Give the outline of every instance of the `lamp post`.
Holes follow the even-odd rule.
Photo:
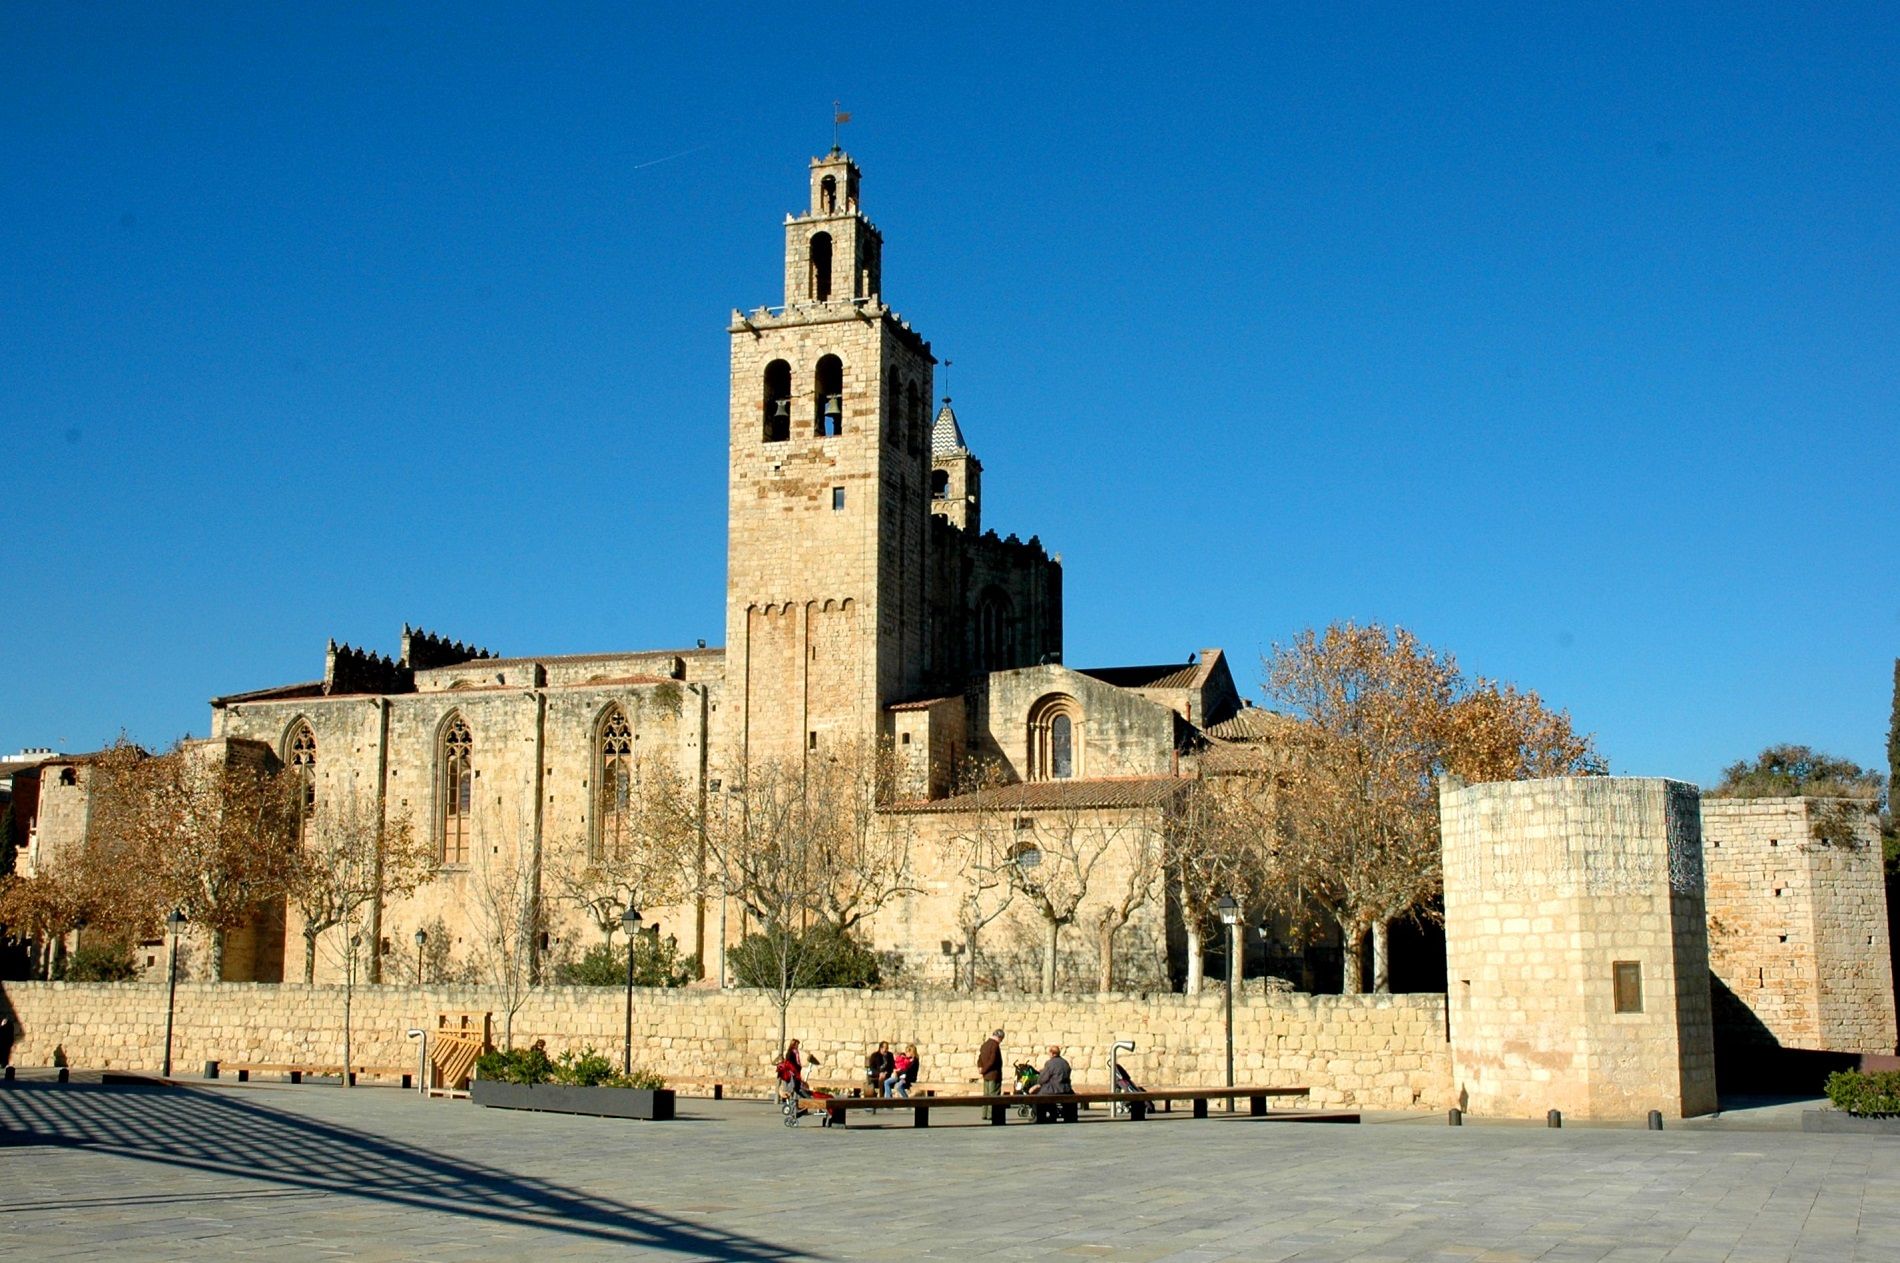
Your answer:
[[[423,983],[423,956],[428,937],[427,931],[419,928],[415,933],[414,937],[417,953],[416,978],[416,985],[420,988]]]
[[[178,948],[178,935],[185,919],[181,911],[174,909],[165,917],[170,939],[170,949],[168,969],[168,996],[165,1043],[162,1074],[165,1078],[172,1075],[172,1059]]]
[[[623,1057],[623,1074],[631,1075],[632,1006],[634,979],[635,935],[642,919],[639,911],[630,903],[622,915],[621,919],[627,940],[627,963],[625,1023],[625,1037]]]
[[[1225,1003],[1226,1086],[1231,1089],[1235,1084],[1233,1002],[1237,939],[1234,930],[1240,920],[1240,905],[1231,895],[1224,895],[1216,902],[1219,919],[1228,932]],[[1226,1102],[1228,1113],[1234,1110],[1234,1099],[1230,1095]]]

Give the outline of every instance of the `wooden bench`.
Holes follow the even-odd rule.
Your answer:
[[[207,1061],[205,1065],[205,1078],[218,1079],[224,1070],[235,1071],[238,1082],[248,1082],[252,1073],[278,1073],[286,1075],[291,1084],[300,1084],[305,1075],[341,1077],[344,1069],[340,1064],[304,1063],[263,1063]],[[414,1070],[401,1067],[359,1064],[349,1070],[349,1080],[353,1085],[359,1076],[398,1077],[404,1089],[412,1087]]]
[[[845,1126],[850,1112],[871,1109],[911,1109],[915,1127],[929,1127],[932,1109],[974,1108],[988,1110],[991,1125],[1004,1125],[1011,1109],[1054,1110],[1070,1121],[1077,1120],[1081,1106],[1097,1104],[1126,1105],[1130,1121],[1144,1121],[1153,1105],[1182,1100],[1194,1102],[1193,1117],[1209,1117],[1207,1103],[1213,1099],[1248,1100],[1252,1117],[1292,1121],[1359,1122],[1357,1112],[1287,1112],[1270,1116],[1267,1101],[1273,1097],[1303,1098],[1309,1095],[1308,1087],[1237,1086],[1232,1088],[1182,1088],[1135,1092],[1075,1092],[1064,1094],[1009,1094],[997,1096],[941,1096],[904,1101],[887,1098],[832,1097],[826,1100],[799,1100],[796,1111],[787,1111],[788,1126],[805,1113],[823,1113],[826,1125]]]

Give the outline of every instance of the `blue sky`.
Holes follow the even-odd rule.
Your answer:
[[[93,748],[123,729],[147,743],[205,731],[208,696],[317,676],[327,636],[393,652],[403,620],[516,654],[664,647],[722,640],[726,334],[729,309],[780,301],[781,217],[803,205],[805,160],[828,146],[834,97],[885,243],[885,295],[934,343],[985,476],[985,522],[1064,554],[1069,663],[1165,662],[1220,644],[1256,692],[1260,653],[1305,627],[1345,618],[1403,623],[1474,671],[1532,686],[1594,733],[1616,771],[1704,780],[1771,741],[1801,741],[1880,767],[1900,628],[1900,7],[1870,6],[1279,6],[913,10],[829,5],[646,14],[643,6],[87,6],[19,3],[0,13],[0,416],[9,473],[0,747]]]

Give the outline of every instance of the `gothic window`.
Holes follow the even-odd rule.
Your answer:
[[[774,360],[766,366],[764,374],[763,401],[764,428],[763,437],[766,442],[786,441],[790,438],[791,424],[791,372],[789,364],[782,360]]]
[[[610,857],[619,858],[626,854],[632,827],[633,755],[633,735],[625,713],[617,706],[610,711],[601,727],[597,747],[598,824],[591,858],[597,861]]]
[[[948,498],[949,492],[949,475],[947,470],[938,469],[932,471],[930,482],[930,495],[932,500],[944,500]]]
[[[843,368],[841,360],[836,355],[825,355],[818,361],[815,370],[814,434],[820,437],[841,435],[843,431]]]
[[[1082,774],[1084,763],[1084,725],[1082,713],[1074,698],[1058,694],[1044,698],[1033,707],[1030,714],[1029,748],[1031,780],[1054,780],[1075,778]]]
[[[316,800],[316,775],[317,745],[314,733],[307,721],[299,721],[294,728],[288,745],[286,762],[294,771],[299,781],[304,825],[314,815]]]
[[[438,766],[440,770],[439,825],[441,840],[441,862],[446,865],[464,865],[469,862],[473,795],[472,735],[465,720],[456,713],[443,730]]]
[[[832,278],[832,238],[827,232],[814,233],[810,240],[809,257],[809,294],[814,302],[828,302],[831,296]]]

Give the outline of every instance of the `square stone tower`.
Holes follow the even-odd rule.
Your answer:
[[[733,314],[731,326],[728,600],[724,741],[731,774],[762,762],[808,757],[834,743],[875,740],[884,706],[914,695],[921,685],[925,651],[925,560],[929,527],[930,421],[934,360],[929,345],[881,300],[881,235],[860,209],[860,168],[836,148],[810,163],[809,210],[785,220],[784,306]]]
[[[1716,1105],[1697,789],[1662,779],[1590,777],[1473,785],[1441,790],[1450,1035],[1455,1080],[1467,1109],[1477,1115],[1537,1118],[1553,1107],[1577,1118],[1637,1118],[1656,1108],[1672,1118],[1710,1112]]]

